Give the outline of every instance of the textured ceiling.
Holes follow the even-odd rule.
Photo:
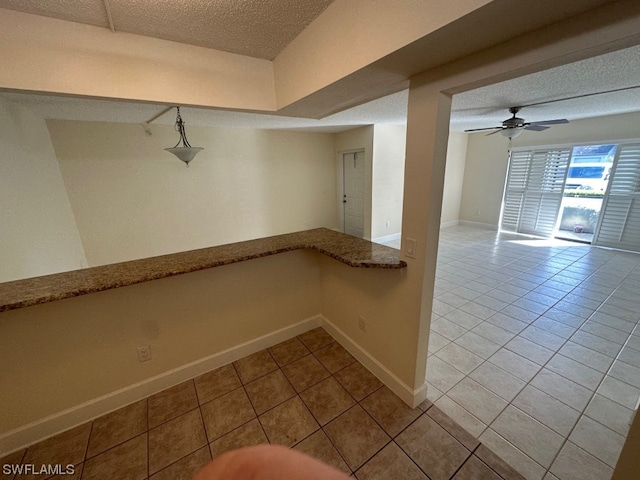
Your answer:
[[[102,0],[82,0],[84,1],[73,0],[39,1],[37,0],[0,0],[0,8],[4,8],[23,12],[51,17],[86,24],[109,28],[109,24],[105,6]]]
[[[243,55],[271,60],[331,4],[333,0],[137,0],[0,0],[0,7],[70,21],[110,28],[107,10],[108,5],[115,31],[126,32],[210,48]]]
[[[507,111],[510,106],[524,106],[518,115],[528,121],[536,121],[560,118],[571,120],[615,114],[640,111],[640,88],[636,88],[607,94],[590,95],[594,93],[640,86],[640,47],[633,47],[591,58],[453,96],[452,130],[460,130],[496,126],[512,115]]]

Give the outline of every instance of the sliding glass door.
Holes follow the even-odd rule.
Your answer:
[[[613,163],[618,146],[614,144],[599,144],[573,147],[560,210],[558,225],[554,237],[592,244],[594,233],[597,227],[604,197],[607,190]]]
[[[560,228],[576,234],[593,233],[592,244],[640,252],[640,143],[622,143],[616,144],[515,150],[511,152],[503,203],[501,230],[547,237],[557,235]],[[588,242],[584,238],[561,231],[559,237]]]

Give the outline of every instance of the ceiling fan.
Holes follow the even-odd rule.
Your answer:
[[[503,121],[501,126],[465,130],[465,132],[471,132],[492,130],[496,130],[487,135],[491,135],[500,132],[504,137],[513,138],[521,134],[523,130],[540,131],[548,129],[548,125],[564,124],[569,123],[567,119],[560,119],[532,122],[527,122],[522,118],[516,116],[522,107],[512,107],[508,110],[513,116]]]

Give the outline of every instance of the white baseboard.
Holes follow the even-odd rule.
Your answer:
[[[321,316],[321,325],[350,353],[364,366],[405,402],[413,408],[417,407],[421,403],[426,399],[427,391],[426,382],[417,389],[411,388],[355,342],[325,317]]]
[[[463,220],[459,220],[459,225],[469,226],[491,230],[493,230],[497,231],[499,227],[496,225],[483,223],[470,221]]]
[[[384,243],[399,240],[401,239],[401,233],[394,233],[396,234],[392,234],[371,239],[371,242],[378,243]]]
[[[426,383],[416,389],[412,389],[331,322],[320,314],[250,341],[177,368],[138,383],[110,393],[0,435],[0,457],[43,440],[147,397],[197,376],[294,337],[322,325],[339,343],[408,405],[415,407],[425,400],[427,394]]]
[[[45,439],[142,399],[207,372],[220,367],[301,334],[323,324],[324,319],[320,314],[292,325],[239,345],[179,367],[143,381],[89,401],[0,435],[0,457]]]
[[[451,227],[459,225],[460,221],[458,220],[454,220],[442,223],[441,222],[440,228],[442,229]]]

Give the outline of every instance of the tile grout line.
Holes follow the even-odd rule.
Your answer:
[[[353,475],[354,471],[349,465],[343,455],[324,430],[324,428],[310,410],[300,395],[302,393],[312,388],[328,378],[332,378],[343,388],[339,381],[333,376],[340,371],[341,371],[353,364],[355,361],[345,366],[333,373],[327,370],[323,363],[317,357],[314,353],[332,344],[338,342],[332,338],[332,341],[325,345],[313,351],[304,345],[308,352],[308,354],[304,355],[298,359],[288,363],[288,365],[307,356],[311,356],[322,365],[329,374],[329,377],[324,378],[313,384],[308,386],[303,390],[299,392],[292,386],[286,374],[282,371],[282,367],[287,365],[280,366],[274,358],[270,351],[269,353],[283,375],[295,393],[295,395],[284,401],[287,401],[297,397],[308,412],[314,420],[318,426],[318,428],[308,435],[292,445],[292,446],[288,448],[293,448],[312,436],[319,431],[323,431],[322,432],[336,451],[347,467]],[[260,420],[258,415],[257,419],[270,445],[271,444],[262,424]],[[360,403],[356,400],[351,395],[347,390],[347,393],[356,403],[351,407],[347,410]],[[272,410],[283,403],[282,401],[281,403],[266,411]],[[331,421],[327,423],[327,424],[334,420],[333,418]],[[254,412],[257,414],[254,407]],[[292,338],[299,338],[297,336]],[[305,344],[301,342],[303,345]]]
[[[388,442],[385,446],[390,443],[394,443],[428,479],[429,477],[426,471],[424,471],[411,455],[395,440],[412,425],[418,421],[421,416],[426,416],[440,427],[458,443],[468,451],[470,450],[457,440],[454,435],[438,422],[427,414],[428,411],[436,405],[433,402],[431,405],[399,432],[396,436],[391,438],[391,442]],[[459,469],[469,460],[469,455],[462,463],[454,473],[451,478],[452,478]],[[359,469],[367,463],[365,462]],[[471,456],[474,452],[470,452]]]
[[[249,398],[247,394],[246,390],[239,375],[236,367],[233,362],[226,365],[231,365],[234,371],[240,382],[240,386],[239,386],[224,394],[218,396],[208,401],[203,404],[200,403],[200,399],[198,395],[197,390],[195,387],[195,377],[187,381],[187,382],[191,381],[193,384],[196,396],[196,399],[198,403],[197,407],[199,411],[202,423],[205,433],[206,445],[199,448],[177,459],[159,471],[161,471],[177,463],[182,460],[191,455],[200,449],[206,446],[209,451],[211,458],[213,455],[211,449],[211,443],[216,441],[228,434],[241,428],[251,422],[253,419],[238,426],[221,436],[209,442],[209,438],[204,419],[202,411],[202,406],[210,402],[227,394],[242,388],[245,394]],[[177,416],[163,422],[153,427],[156,428],[173,420],[179,417],[195,410],[195,407]],[[265,435],[265,439],[266,437],[268,441],[268,438],[264,429],[259,421],[257,413],[251,401],[249,402],[256,416],[255,420],[256,419],[260,425],[261,429]],[[147,467],[148,475],[150,478],[149,461],[150,457],[149,456],[149,447],[151,446],[147,445],[148,455]],[[260,376],[253,380],[254,381],[264,377],[272,372]],[[148,403],[149,396],[145,399]],[[147,415],[147,427],[148,425],[148,413]],[[146,432],[148,435],[149,430],[148,428]],[[278,370],[282,370],[281,369],[278,365]],[[273,370],[274,373],[277,370]],[[154,475],[157,473],[159,472],[155,472]],[[297,338],[296,336],[292,338]],[[162,393],[161,391],[157,393]],[[277,406],[281,404],[275,405]],[[277,361],[276,364],[277,366]],[[209,372],[204,372],[207,373]],[[285,402],[280,402],[283,403]]]
[[[91,426],[89,430],[89,435],[87,441],[87,445],[86,445],[84,454],[82,462],[83,466],[83,472],[84,470],[84,464],[87,462],[88,458],[87,458],[92,435],[94,426],[94,421],[91,421]],[[26,454],[26,449],[25,451],[25,456]],[[24,461],[24,456],[23,459]]]
[[[199,393],[198,395],[198,390],[196,386],[195,379],[205,374],[203,374],[196,377],[192,378],[193,386],[195,391],[196,399],[204,431],[205,431],[206,446],[209,452],[210,458],[213,458],[210,445],[207,428],[206,429],[206,424],[204,420],[204,416],[202,411],[202,407],[203,403],[201,401]],[[237,375],[233,362],[231,362],[232,367]],[[186,458],[185,456],[181,458]],[[210,400],[213,401],[214,399]]]
[[[589,399],[583,410],[580,412],[580,416],[566,437],[560,449],[556,455],[551,465],[553,464],[566,444],[571,441],[569,439],[571,435],[575,430],[582,417],[586,416],[595,422],[610,430],[615,433],[617,433],[601,422],[588,416],[586,413],[586,411],[591,403],[595,397],[599,388],[604,382],[612,369],[615,362],[619,357],[621,352],[624,344],[620,351],[603,377],[598,384],[598,385]],[[609,465],[604,461],[587,451],[583,448],[576,444],[575,445],[580,448],[590,455],[609,467],[614,468]],[[638,326],[636,325],[630,334],[625,344],[628,343],[629,339]],[[550,472],[550,466],[546,473]],[[619,403],[609,399],[613,402],[619,404]]]
[[[543,370],[555,355],[558,354],[559,350],[565,346],[571,339],[584,325],[602,306],[608,299],[610,299],[624,281],[626,279],[630,276],[633,271],[633,270],[627,273],[624,278],[620,280],[618,284],[604,300],[600,304],[595,310],[593,310],[591,314],[587,317],[584,320],[571,336],[565,340],[562,344],[558,349],[554,351],[554,353],[551,358],[545,362],[535,375],[527,382],[523,388],[519,390],[518,395],[528,386],[535,376],[537,376],[539,372]],[[550,470],[550,469],[557,458],[560,452],[564,446],[568,441],[569,437],[577,425],[580,419],[584,414],[584,413],[595,396],[598,389],[606,377],[613,365],[613,361],[607,372],[603,377],[596,388],[591,395],[587,403],[584,408],[580,413],[580,416],[567,436],[562,440],[564,440],[558,451],[554,457],[549,467],[545,469],[545,476]],[[516,334],[514,338],[521,335],[520,333],[530,326],[541,317],[549,310],[558,303],[563,300],[584,282],[593,277],[597,274],[599,270],[603,268],[610,260],[599,266],[599,268],[593,272],[588,276],[582,280],[577,285],[573,285],[571,290],[568,290],[563,297],[562,297],[555,303],[551,306],[546,309],[542,314],[539,314],[537,318],[531,322],[524,322],[529,324],[523,329],[517,334]],[[488,360],[489,359],[484,359],[484,361],[470,372],[469,374],[465,374],[465,377],[459,381],[452,387],[448,391],[454,388],[459,383],[467,377]],[[553,275],[554,276],[558,275],[561,272],[574,265],[578,260],[576,260],[567,265],[562,269]],[[487,425],[487,429],[491,428],[491,426],[495,421],[504,411],[508,406],[512,404],[510,401],[507,405],[489,425]],[[557,434],[557,432],[549,427],[543,423],[537,420],[524,412],[523,413],[539,423],[549,429],[553,432]],[[510,442],[506,441],[519,451],[536,463],[538,463],[530,457],[530,456],[523,452]],[[460,406],[455,401],[453,402],[465,411],[468,411],[464,407]],[[624,346],[624,344],[620,349],[616,358],[619,357],[621,351]],[[626,344],[629,340],[632,334],[630,333],[627,338]],[[441,361],[445,361],[449,365],[454,368],[454,367],[444,360],[442,358],[438,357]],[[491,389],[486,389],[490,392],[496,394]],[[471,412],[467,412],[474,417],[476,417]],[[459,346],[464,349],[463,345],[456,344]],[[443,392],[443,396],[447,395],[447,392]],[[579,259],[584,257],[587,253],[586,252],[584,256],[583,254]],[[467,329],[467,331],[471,331],[473,329]],[[534,289],[533,289],[528,292],[531,293]],[[468,303],[474,300],[470,300],[466,303]],[[549,395],[553,398],[556,398],[552,395]],[[515,301],[510,303],[511,306]],[[432,354],[436,355],[437,351]],[[504,349],[504,345],[500,347]],[[479,385],[485,388],[487,388],[482,385]],[[539,284],[537,288],[542,285]],[[454,307],[458,309],[461,307]],[[548,278],[544,283],[549,280]],[[454,339],[451,343],[455,342]],[[537,342],[532,342],[535,343],[539,345]],[[524,298],[521,295],[520,298]],[[585,348],[589,348],[582,345]],[[581,364],[583,362],[577,362]],[[515,405],[514,408],[518,408]],[[600,422],[595,421],[599,424]],[[608,288],[603,285],[603,287]],[[614,362],[616,360],[614,357]],[[452,323],[456,323],[455,321]],[[548,393],[544,392],[548,395]],[[499,395],[496,396],[500,397]],[[513,277],[516,278],[518,277]],[[573,302],[568,302],[571,303]],[[452,321],[454,320],[449,320]],[[553,332],[548,332],[551,333]],[[522,337],[525,338],[527,337]],[[475,352],[470,352],[473,353]],[[517,352],[512,352],[515,353]],[[463,373],[465,372],[460,372]]]
[[[331,377],[340,385],[355,402],[356,403],[343,412],[344,413],[352,408],[356,405],[360,406],[365,413],[389,436],[392,443],[393,439],[379,423],[369,413],[361,404],[362,401],[368,398],[379,390],[385,386],[382,384],[375,389],[360,400],[357,400],[341,383],[334,375],[354,364],[352,363],[333,373],[330,373]],[[356,471],[362,468],[369,460],[375,456],[391,442],[388,442],[378,451],[359,467],[355,470],[351,468],[346,459],[332,440],[329,435],[326,434],[324,427],[332,422],[340,416],[339,415],[322,426],[321,424],[320,428],[323,432],[331,444],[335,449],[343,460],[351,472],[355,475]]]
[[[629,333],[626,341],[620,348],[618,353],[600,381],[593,391],[588,401],[582,411],[580,411],[580,416],[564,439],[558,451],[554,457],[548,469],[546,469],[545,476],[550,473],[551,468],[559,456],[566,444],[570,442],[569,439],[583,416],[589,417],[585,413],[601,386],[604,382],[612,369],[615,362],[619,357],[624,347],[628,342],[637,326],[637,323],[635,328]],[[585,320],[575,332],[579,331],[600,309],[614,294],[620,287],[624,280],[628,278],[631,273],[630,271],[618,284],[606,298],[602,301],[597,309],[590,315]],[[609,467],[609,465],[605,462],[576,444],[577,447],[582,449],[590,455]],[[604,264],[590,276],[586,280],[597,274],[600,269],[604,267]],[[609,428],[593,418],[592,420],[606,428]],[[562,345],[564,346],[572,337],[571,337]]]

